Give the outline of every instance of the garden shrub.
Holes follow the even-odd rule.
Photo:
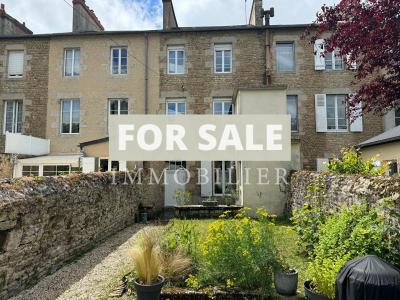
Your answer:
[[[305,197],[309,201],[300,208],[294,211],[291,220],[293,222],[295,230],[299,236],[299,248],[310,256],[314,256],[314,248],[318,243],[318,229],[325,221],[328,215],[323,210],[323,203],[326,197],[324,181],[320,178],[316,178],[307,188],[307,193]]]
[[[389,230],[391,226],[386,218],[381,214],[382,208],[377,207],[371,208],[365,204],[358,206],[354,205],[349,208],[343,208],[340,214],[329,216],[325,223],[320,225],[318,232],[318,237],[319,243],[315,247],[314,251],[315,257],[309,265],[307,271],[307,277],[312,281],[314,286],[317,291],[331,298],[334,298],[336,275],[341,268],[348,260],[368,254],[374,254],[396,266],[400,263],[399,259],[400,255],[396,246],[400,245],[400,234]],[[389,205],[387,200],[384,205]]]
[[[341,149],[341,158],[334,157],[330,162],[326,164],[327,169],[328,173],[341,174],[351,174],[374,175],[383,175],[386,171],[388,166],[385,162],[381,167],[376,167],[374,161],[375,163],[376,158],[372,158],[368,160],[363,160],[360,153],[353,147],[350,147]]]
[[[224,215],[218,220],[209,225],[207,234],[204,240],[200,244],[200,249],[201,263],[195,281],[192,276],[189,283],[196,283],[200,282],[203,285],[213,285],[229,287],[237,287],[245,289],[261,289],[267,293],[271,290],[272,278],[273,270],[277,263],[276,258],[276,251],[273,240],[272,231],[272,226],[274,226],[266,212],[262,210],[258,210],[258,221],[247,216],[246,210],[242,210],[232,219],[226,219]]]

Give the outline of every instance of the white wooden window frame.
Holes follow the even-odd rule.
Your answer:
[[[7,111],[9,103],[10,102],[12,102],[13,107],[12,126],[12,131],[9,133],[21,133],[22,131],[22,120],[20,120],[21,124],[21,128],[19,132],[17,129],[18,129],[18,123],[19,109],[21,109],[23,114],[23,104],[22,100],[5,100],[3,104],[4,104],[3,125],[3,134],[6,134],[7,130],[6,131],[7,115]],[[21,113],[21,118],[23,118],[23,116]]]
[[[292,73],[296,71],[296,67],[295,48],[295,44],[293,41],[289,41],[285,42],[279,41],[281,42],[276,42],[275,52],[276,58],[276,66],[277,72],[282,73]],[[283,46],[281,45],[286,45],[284,46],[290,45],[292,49],[292,61],[293,65],[292,69],[288,70],[283,70],[279,68],[278,59],[278,50],[280,46]]]
[[[111,98],[109,99],[108,100],[108,115],[111,115],[111,104],[113,101],[117,101],[118,104],[117,109],[117,114],[115,115],[120,115],[121,113],[121,102],[127,102],[128,107],[127,108],[127,112],[129,115],[129,102],[127,98]]]
[[[25,69],[25,54],[24,50],[9,50],[7,54],[7,74],[8,78],[23,78]],[[22,54],[22,69],[20,73],[18,73],[14,74],[10,73],[10,69],[11,61],[12,54],[17,54],[15,53]]]
[[[344,70],[344,66],[345,64],[344,60],[344,56],[336,56],[336,52],[340,51],[338,50],[340,49],[336,49],[333,51],[325,54],[325,70],[331,71],[340,70]],[[327,68],[327,57],[330,56],[332,63],[332,68],[330,69]],[[336,62],[339,61],[341,62],[341,67],[339,68],[336,67]]]
[[[180,75],[185,74],[186,62],[186,58],[185,47],[181,46],[169,46],[167,50],[167,71],[169,75]],[[181,72],[178,71],[178,63],[177,65],[178,57],[178,52],[183,52],[183,71]],[[171,53],[174,53],[175,67],[173,72],[171,72],[170,65]]]
[[[167,100],[166,103],[166,115],[172,115],[170,116],[177,115],[181,115],[178,112],[178,105],[180,104],[184,104],[185,110],[183,114],[186,115],[187,110],[186,101],[184,100]],[[170,114],[168,108],[169,104],[174,104],[174,114]]]
[[[232,67],[233,59],[233,54],[232,45],[228,44],[224,45],[215,45],[214,48],[214,72],[217,74],[228,74],[232,73],[232,71],[233,65]],[[217,52],[220,51],[222,52],[222,71],[217,71]],[[231,55],[230,56],[229,67],[230,65],[229,71],[225,71],[225,53],[226,51],[230,51]]]
[[[72,108],[73,106],[73,102],[76,101],[80,103],[80,99],[62,99],[60,102],[60,133],[63,135],[79,135],[80,133],[81,128],[80,124],[81,122],[80,118],[81,106],[79,109],[79,131],[75,133],[73,132],[72,131],[72,122],[73,112]],[[70,107],[69,126],[69,132],[63,132],[62,123],[63,125],[63,103],[69,101],[70,103]]]
[[[61,176],[57,174],[59,173],[58,168],[61,167],[68,167],[68,174],[72,173],[71,172],[71,165],[65,164],[43,164],[42,169],[42,175],[38,175],[41,176]],[[57,168],[56,169],[56,174],[54,175],[44,175],[45,171],[46,173],[45,169],[44,171],[45,167],[51,167],[49,166]]]
[[[213,196],[220,197],[226,195],[232,195],[227,193],[226,193],[229,183],[229,178],[226,178],[225,174],[227,169],[236,169],[236,162],[230,161],[219,161],[222,163],[222,167],[220,177],[221,185],[222,189],[222,193],[216,193],[215,188],[215,176],[216,172],[215,165],[215,161],[212,161],[212,179],[211,177],[212,183],[212,190]],[[233,163],[234,167],[235,168],[227,168],[227,163],[230,163],[228,162]],[[237,181],[235,184],[237,189]],[[233,178],[231,178],[232,180],[233,182]]]
[[[110,70],[112,75],[127,75],[128,73],[128,67],[129,63],[128,58],[128,47],[111,47],[110,55],[111,57],[111,70]],[[126,49],[127,54],[126,61],[127,61],[126,66],[126,73],[121,73],[122,67],[121,61],[122,59],[122,49]],[[114,65],[113,52],[114,50],[118,50],[118,71],[117,73],[113,73],[114,69]]]
[[[338,97],[346,97],[346,95],[340,94],[327,94],[326,97],[326,112],[327,128],[327,132],[348,132],[349,130],[349,121],[347,117],[347,113],[346,114],[345,113],[346,125],[346,129],[339,129],[338,119],[339,121],[338,114]],[[335,129],[329,129],[328,126],[328,97],[334,97],[335,101],[334,100],[335,106]],[[347,112],[347,108],[346,103],[344,103],[345,108],[346,112]]]
[[[80,48],[68,48],[64,49],[64,64],[63,73],[64,77],[76,77],[80,76],[80,66],[79,69],[79,73],[75,75],[75,54],[78,50],[80,54],[80,52]],[[67,61],[67,53],[68,51],[72,51],[71,70],[71,75],[67,75],[66,73]],[[80,55],[79,54],[79,59],[80,57]],[[80,60],[79,63],[80,65]]]
[[[213,104],[213,114],[216,115],[216,111],[215,106],[217,103],[221,103],[222,105],[222,114],[220,115],[231,115],[229,114],[225,114],[225,105],[232,105],[232,114],[234,114],[234,104],[232,103],[232,99],[228,98],[224,98],[226,99],[214,99]]]

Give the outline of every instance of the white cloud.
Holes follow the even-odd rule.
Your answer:
[[[162,28],[162,7],[161,0],[86,0],[87,4],[94,10],[106,30],[137,30]],[[245,19],[245,0],[173,0],[179,26],[241,25],[246,23],[250,12],[252,0],[247,0],[247,15]],[[6,7],[6,11],[21,22],[25,21],[27,26],[36,33],[65,32],[71,31],[72,25],[72,7],[62,0],[0,0]],[[275,17],[271,20],[271,24],[283,24],[310,23],[315,19],[315,15],[323,3],[333,4],[334,0],[264,0],[264,8],[275,7]],[[73,0],[64,0],[71,4]]]

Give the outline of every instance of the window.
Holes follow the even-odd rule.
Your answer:
[[[21,133],[22,131],[22,101],[20,100],[8,100],[4,102],[4,117],[3,132],[6,133],[6,132],[13,133]]]
[[[400,109],[398,110],[396,110],[395,113],[395,126],[400,126]]]
[[[342,70],[343,68],[343,57],[339,54],[339,50],[334,50],[336,51],[325,54],[325,69],[328,70]]]
[[[112,48],[111,51],[111,58],[112,74],[117,75],[127,74],[128,65],[127,64],[127,49],[128,48],[125,47],[121,48]]]
[[[326,102],[327,124],[327,129],[334,131],[343,131],[348,129],[347,119],[346,114],[346,110],[345,95],[326,95]]]
[[[215,58],[214,65],[215,73],[231,73],[232,71],[232,46],[230,45],[218,45],[216,46],[215,47],[215,52],[214,56]]]
[[[70,173],[70,166],[68,165],[44,165],[43,168],[43,176],[56,176],[65,175]]]
[[[294,47],[294,43],[285,42],[287,43],[277,43],[276,46],[276,50],[277,70],[279,72],[288,72],[295,71]]]
[[[61,133],[66,134],[75,134],[79,133],[80,129],[80,100],[62,100],[61,103]]]
[[[99,162],[99,171],[102,172],[107,172],[108,170],[109,161],[107,157],[106,159],[100,159]]]
[[[79,76],[80,74],[80,49],[76,48],[78,49],[65,49],[64,56],[64,76],[67,77]]]
[[[219,195],[230,194],[236,189],[236,169],[234,161],[213,161],[213,194],[217,196]]]
[[[128,100],[126,99],[110,99],[109,102],[109,114],[112,115],[127,115],[128,113]]]
[[[233,113],[233,105],[231,100],[215,100],[213,104],[213,111],[214,115],[232,115]]]
[[[184,74],[185,72],[185,51],[183,47],[169,47],[168,50],[168,74]]]
[[[287,113],[290,114],[291,118],[291,131],[298,131],[298,97],[294,95],[288,95],[287,98]]]
[[[19,78],[23,77],[24,65],[24,51],[9,51],[8,56],[8,77],[11,78]]]
[[[186,161],[167,161],[166,164],[166,168],[169,170],[178,170],[184,168],[186,168]]]
[[[22,172],[22,176],[29,176],[27,177],[39,176],[39,166],[23,166]]]
[[[169,115],[182,115],[186,114],[186,104],[184,101],[178,100],[179,101],[173,100],[175,101],[167,101],[167,109],[166,114]]]

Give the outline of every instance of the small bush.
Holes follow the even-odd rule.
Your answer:
[[[271,227],[275,225],[269,221],[268,215],[262,210],[258,211],[258,220],[252,219],[246,215],[246,210],[241,210],[234,219],[226,219],[223,217],[209,225],[207,234],[204,240],[200,244],[201,251],[200,255],[202,263],[199,267],[199,271],[195,279],[192,277],[190,281],[191,283],[199,281],[203,285],[213,285],[229,287],[233,286],[245,289],[255,289],[260,288],[267,292],[271,289],[273,270],[277,264],[276,257],[276,250],[273,242],[272,231]]]
[[[384,164],[380,167],[376,167],[374,163],[376,159],[372,158],[368,160],[362,160],[361,155],[353,146],[348,148],[343,148],[341,151],[341,158],[334,157],[330,162],[326,164],[329,173],[340,174],[351,174],[374,175],[384,175],[389,165]]]
[[[393,231],[392,225],[388,222],[391,218],[385,218],[381,213],[382,207],[371,208],[365,204],[358,206],[353,206],[349,208],[343,208],[340,214],[334,215],[328,217],[325,223],[320,225],[317,233],[319,241],[314,250],[315,257],[309,265],[307,272],[307,277],[312,281],[314,286],[317,291],[331,298],[334,298],[336,276],[340,269],[348,260],[368,254],[374,254],[391,263],[398,267],[400,254],[396,245],[400,245],[400,231]],[[386,208],[394,203],[387,200],[384,204]]]

